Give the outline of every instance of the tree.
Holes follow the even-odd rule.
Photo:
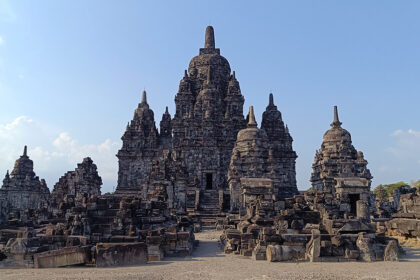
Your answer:
[[[415,188],[420,189],[420,180],[416,180],[418,181],[412,181],[410,185],[411,185],[411,187]]]
[[[373,192],[376,196],[376,199],[382,201],[386,200],[388,197],[387,191],[386,190],[382,184],[380,184],[375,188]]]

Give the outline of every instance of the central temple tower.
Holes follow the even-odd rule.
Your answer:
[[[241,93],[239,84],[233,71],[232,75],[228,61],[220,54],[220,50],[215,47],[214,29],[209,25],[206,29],[204,48],[200,48],[200,54],[191,60],[189,67],[180,83],[179,90],[175,98],[176,110],[172,123],[173,133],[173,148],[177,157],[183,160],[189,177],[189,181],[194,182],[200,190],[213,190],[227,188],[227,172],[233,147],[239,130],[245,127],[245,120],[243,114],[244,98]]]
[[[146,198],[161,190],[165,190],[165,199],[172,210],[200,217],[214,217],[230,210],[232,202],[228,179],[228,172],[238,132],[247,127],[243,112],[244,99],[234,72],[232,72],[228,61],[220,54],[220,50],[216,47],[213,27],[209,26],[206,28],[204,48],[199,49],[199,55],[191,59],[189,66],[180,82],[175,98],[176,110],[173,119],[167,108],[160,122],[160,132],[156,127],[154,114],[147,101],[146,91],[142,93],[142,98],[122,138],[123,144],[117,155],[119,161],[118,184],[115,195],[137,195]],[[272,179],[275,192],[278,198],[289,197],[296,193],[295,163],[296,155],[292,148],[292,139],[271,96],[270,101],[263,115],[261,128],[266,134],[269,145],[262,155],[267,156],[267,169],[259,175]]]

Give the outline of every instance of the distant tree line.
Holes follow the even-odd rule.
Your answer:
[[[402,181],[391,184],[380,184],[371,192],[375,194],[377,199],[380,200],[387,200],[394,191],[400,187],[407,186],[407,187],[420,188],[420,180],[416,180],[418,181],[413,181],[409,184],[405,182]]]

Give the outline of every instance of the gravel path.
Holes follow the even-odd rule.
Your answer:
[[[293,263],[271,263],[264,261],[254,261],[249,258],[233,255],[225,255],[219,247],[218,242],[219,232],[211,230],[196,234],[196,239],[200,239],[200,246],[196,249],[191,257],[179,258],[167,258],[163,261],[135,267],[113,268],[84,268],[32,269],[20,269],[16,270],[6,269],[0,270],[0,279],[40,279],[44,280],[55,279],[172,279],[192,280],[203,279],[221,279],[225,280],[234,279],[246,280],[273,279],[361,279],[369,280],[390,279],[420,279],[420,249],[410,249],[404,259],[399,262],[384,262],[364,263],[360,262],[338,263],[311,263],[307,262]]]

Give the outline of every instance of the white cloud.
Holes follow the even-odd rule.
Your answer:
[[[98,171],[103,181],[102,191],[105,192],[111,191],[116,184],[118,163],[115,155],[120,145],[120,143],[107,139],[98,144],[89,144],[81,143],[77,140],[72,138],[70,134],[48,125],[40,123],[26,116],[20,116],[8,123],[4,124],[0,124],[0,159],[0,174],[13,167],[13,163],[22,153],[24,145],[28,145],[28,153],[30,157],[34,162],[34,168],[37,175],[47,180],[48,185],[51,189],[61,176],[67,171],[74,170],[84,157],[91,157],[98,168]]]
[[[401,130],[397,130],[392,133],[393,138],[396,140],[394,146],[388,148],[387,151],[394,155],[396,158],[400,159],[409,160],[409,161],[413,160],[416,162],[420,162],[420,132],[412,129],[408,129],[407,131]]]

